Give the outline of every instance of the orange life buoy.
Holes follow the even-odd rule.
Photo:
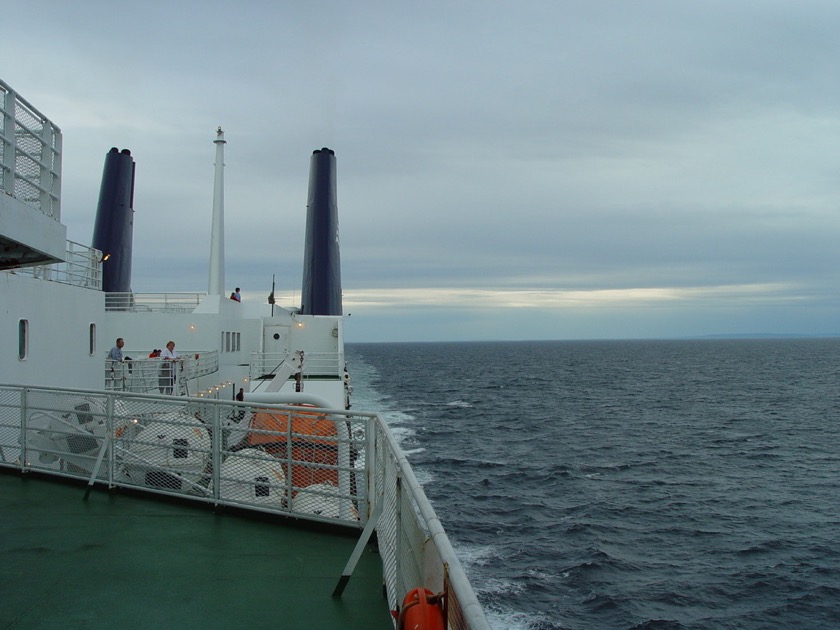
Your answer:
[[[441,595],[434,595],[430,590],[423,588],[415,588],[407,593],[403,601],[402,609],[399,614],[397,628],[399,630],[445,630],[445,623]]]

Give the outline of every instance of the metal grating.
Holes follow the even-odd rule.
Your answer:
[[[62,138],[60,130],[8,86],[0,80],[0,187],[19,200],[57,220],[60,218],[60,185]]]
[[[15,386],[0,386],[0,466],[82,479],[111,486],[122,486],[214,504],[221,504],[362,529],[377,506],[382,509],[375,526],[389,606],[396,610],[406,592],[423,586],[435,593],[445,592],[449,629],[489,629],[484,613],[438,519],[386,424],[378,415],[309,407],[271,406],[193,398]]]

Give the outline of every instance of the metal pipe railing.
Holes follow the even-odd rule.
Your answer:
[[[0,190],[16,198],[32,208],[60,221],[62,135],[60,129],[4,82],[0,79]]]
[[[186,397],[141,395],[99,391],[0,385],[0,467],[37,471],[112,486],[124,486],[155,493],[350,526],[362,530],[371,514],[378,515],[376,528],[390,608],[396,608],[408,590],[419,587],[448,591],[449,628],[456,630],[489,630],[488,621],[437,515],[385,421],[378,414],[314,408],[306,410],[311,419],[336,424],[333,432],[302,428],[291,420],[302,413],[300,407],[232,402]],[[295,498],[305,493],[321,505],[335,505],[336,509],[299,510]],[[301,486],[300,476],[309,477],[318,472],[339,482]],[[253,419],[260,414],[276,421],[255,425]]]

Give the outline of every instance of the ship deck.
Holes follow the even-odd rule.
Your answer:
[[[370,548],[365,550],[340,600],[330,596],[357,541],[354,535],[310,530],[231,513],[215,513],[207,508],[95,488],[84,501],[85,486],[0,471],[0,552],[4,561],[0,577],[0,629],[74,628],[194,628],[237,627],[260,628],[394,628],[383,593],[380,556]]]

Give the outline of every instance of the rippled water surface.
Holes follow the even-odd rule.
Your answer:
[[[381,410],[391,424],[455,546],[495,628],[840,628],[840,340],[795,340],[349,344],[348,361],[354,376],[354,408]]]

